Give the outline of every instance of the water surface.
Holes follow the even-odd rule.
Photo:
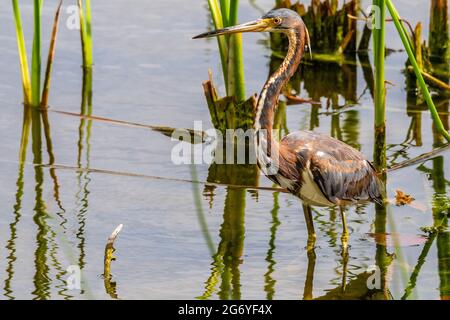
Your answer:
[[[305,252],[307,233],[300,202],[291,195],[277,192],[221,186],[213,187],[173,180],[224,180],[233,184],[242,183],[243,172],[251,175],[253,169],[232,167],[220,169],[206,165],[195,165],[196,179],[191,166],[173,164],[170,157],[175,142],[155,131],[107,122],[85,120],[53,111],[80,113],[82,78],[79,32],[64,26],[67,14],[63,12],[53,75],[49,117],[56,167],[37,166],[51,162],[43,149],[41,161],[37,161],[30,142],[25,166],[19,166],[19,150],[23,111],[16,41],[10,3],[4,1],[0,6],[0,69],[0,104],[3,111],[0,120],[0,210],[0,298],[5,299],[100,299],[117,297],[107,288],[114,287],[118,297],[125,299],[189,299],[198,298],[229,299],[375,298],[384,296],[367,290],[368,269],[377,265],[383,270],[383,283],[391,298],[399,299],[407,293],[408,298],[438,299],[449,295],[449,235],[446,231],[430,237],[420,229],[440,223],[448,212],[448,179],[450,150],[426,162],[387,174],[387,194],[392,199],[399,188],[415,198],[415,206],[377,208],[369,205],[349,209],[350,246],[348,264],[344,264],[340,242],[341,224],[338,212],[330,209],[315,209],[315,222],[318,238],[315,258]],[[134,0],[132,6],[122,1],[96,0],[93,5],[94,58],[92,115],[150,125],[192,128],[195,121],[202,121],[206,130],[212,126],[201,86],[210,67],[219,90],[224,91],[216,40],[194,41],[190,38],[210,27],[206,1],[156,1]],[[365,80],[362,67],[358,65],[321,65],[304,70],[306,81],[301,84],[300,96],[322,101],[322,108],[304,105],[286,106],[286,128],[290,131],[309,129],[333,135],[360,149],[369,159],[373,159],[373,102]],[[403,70],[406,54],[396,51],[388,57],[386,78],[395,85],[388,88],[387,136],[389,164],[398,163],[429,151],[443,141],[435,134],[427,107],[414,105],[407,98]],[[244,54],[247,94],[258,92],[270,73],[271,52],[266,34],[244,35]],[[119,223],[125,225],[115,244],[117,261],[112,262],[112,283],[106,284],[102,276],[106,238]],[[399,7],[401,14],[413,22],[422,21],[427,36],[429,1],[409,1]],[[269,11],[274,1],[259,1],[241,1],[239,20],[245,21],[261,16],[261,11]],[[82,290],[67,290],[67,268],[71,265],[80,266],[82,274]],[[31,45],[32,4],[21,1],[27,44]],[[45,1],[43,39],[48,39],[56,1]],[[330,80],[342,76],[342,71],[348,75],[347,96],[329,84]],[[442,121],[448,126],[449,99],[438,97]],[[370,233],[393,233],[401,235],[393,240],[375,242]],[[402,46],[390,26],[388,46],[398,50]],[[194,190],[200,191],[204,216],[199,216],[195,201]],[[421,139],[406,140],[411,123],[415,124]],[[333,108],[357,99],[356,104],[339,112]],[[271,187],[269,180],[262,176],[254,180],[260,186]],[[320,93],[335,94],[336,99],[331,102]],[[101,170],[96,172],[80,171],[76,168],[89,168]]]

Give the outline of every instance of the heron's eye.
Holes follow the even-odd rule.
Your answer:
[[[280,18],[276,18],[275,17],[274,22],[276,25],[280,25],[282,21],[282,19]]]

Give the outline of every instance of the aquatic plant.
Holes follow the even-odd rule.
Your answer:
[[[215,128],[222,131],[229,129],[236,129],[240,128],[245,130],[253,127],[253,120],[255,116],[256,104],[256,98],[254,95],[246,100],[244,72],[242,50],[242,34],[232,34],[234,35],[219,36],[217,39],[221,58],[222,70],[226,92],[226,97],[220,98],[212,81],[212,75],[209,71],[209,80],[203,83],[204,92],[210,113],[212,122]],[[239,0],[208,0],[209,7],[214,27],[218,29],[237,24],[238,8]]]
[[[430,19],[430,29],[429,46],[431,50],[431,60],[441,62],[450,59],[450,50],[449,25],[448,0],[431,0]]]
[[[244,72],[242,52],[242,34],[235,34],[233,35],[222,36],[218,37],[218,43],[221,59],[223,75],[225,83],[226,91],[227,95],[235,97],[236,101],[240,103],[246,100]],[[208,3],[215,29],[219,29],[237,24],[238,10],[239,0],[234,0],[208,0]]]
[[[77,5],[78,3],[80,26],[80,32],[82,48],[83,64],[83,68],[91,68],[93,64],[92,34],[91,21],[91,4],[90,0],[84,0],[84,6],[82,0],[78,0]]]
[[[379,27],[375,27],[373,31],[373,49],[375,74],[374,89],[374,107],[375,111],[374,124],[375,135],[374,154],[374,163],[377,169],[384,169],[386,166],[386,99],[385,76],[385,0],[374,0],[373,5],[380,8],[379,17]],[[377,23],[378,21],[373,21]]]
[[[55,53],[57,33],[58,34],[59,19],[62,2],[62,0],[59,5],[55,15],[52,33],[48,55],[47,62],[46,72],[45,73],[43,89],[41,101],[41,107],[46,108],[48,104],[48,99],[50,87],[51,74]]]
[[[354,55],[357,50],[357,26],[355,17],[360,1],[356,0],[347,1],[340,8],[337,0],[317,1],[311,1],[311,5],[307,7],[299,1],[292,4],[291,0],[275,0],[275,8],[287,8],[297,12],[301,16],[307,27],[309,32],[311,49],[314,54],[313,60],[336,60],[343,59],[343,54],[348,55]],[[280,40],[282,35],[271,34],[271,45],[273,50],[278,51],[287,47],[287,40]]]
[[[12,0],[12,4],[15,23],[15,27],[18,47],[18,52],[22,78],[22,82],[24,98],[24,103],[27,105],[47,107],[48,97],[50,86],[50,81],[56,41],[58,30],[59,17],[61,6],[61,1],[59,4],[55,16],[51,38],[48,59],[47,61],[43,92],[41,92],[41,71],[42,67],[41,56],[42,46],[41,23],[41,18],[42,0],[34,0],[34,36],[32,50],[32,54],[31,75],[29,67],[26,47],[21,18],[20,8],[17,0]]]
[[[450,135],[445,128],[441,120],[434,104],[433,100],[429,91],[420,67],[415,57],[413,49],[411,45],[411,41],[403,26],[398,13],[396,9],[391,0],[378,0],[383,2],[386,1],[386,6],[390,13],[408,56],[414,70],[419,86],[430,111],[432,117],[435,125],[439,133],[450,143]]]

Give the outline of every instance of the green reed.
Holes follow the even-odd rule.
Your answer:
[[[91,4],[90,0],[84,0],[84,6],[82,0],[78,0],[78,4],[80,25],[80,31],[82,48],[83,64],[83,68],[91,68],[93,64],[93,51],[92,40],[91,17]]]
[[[29,67],[26,47],[21,18],[20,8],[17,0],[12,0],[13,14],[14,16],[19,58],[21,71],[24,100],[25,105],[41,106],[46,107],[48,100],[48,94],[50,86],[50,81],[52,65],[53,61],[59,21],[59,15],[61,7],[61,1],[56,12],[54,21],[46,70],[44,82],[44,91],[41,93],[41,72],[42,66],[41,55],[42,51],[41,12],[43,0],[34,0],[33,22],[34,32],[32,51],[31,75]]]
[[[374,89],[374,129],[375,133],[374,154],[374,164],[377,169],[381,171],[386,167],[386,100],[385,77],[385,0],[374,0],[373,5],[380,8],[379,15],[374,21],[373,37],[374,65],[375,70]]]
[[[377,4],[383,13],[386,6],[392,18],[408,56],[414,70],[420,88],[430,111],[433,120],[438,131],[446,140],[450,142],[450,135],[445,128],[440,118],[435,106],[431,95],[429,91],[422,73],[422,71],[416,59],[412,45],[412,43],[403,25],[396,9],[391,0],[374,0],[374,4]],[[375,42],[376,43],[385,45],[381,35],[375,36],[375,34],[378,32],[385,32],[383,31],[378,31],[374,34]],[[384,31],[384,16],[380,17],[382,28]],[[377,68],[377,79],[379,75],[378,73],[382,73],[383,71]],[[377,95],[385,92],[379,92],[380,89],[376,87]],[[379,58],[376,52],[375,54],[375,60]],[[378,99],[384,99],[384,94],[383,97],[378,97]],[[376,103],[376,109],[378,107]]]
[[[450,143],[450,135],[445,128],[440,118],[435,105],[434,104],[432,97],[425,82],[421,69],[418,64],[416,59],[414,53],[411,43],[407,34],[402,26],[399,15],[396,9],[391,0],[386,0],[386,5],[391,15],[397,30],[399,34],[413,68],[418,81],[418,84],[421,90],[429,109],[434,122],[439,133]]]
[[[244,72],[242,50],[242,34],[234,34],[236,35],[220,36],[218,38],[218,44],[221,58],[222,68],[227,95],[235,97],[238,103],[246,101]],[[215,29],[219,29],[237,24],[238,10],[239,0],[208,0],[208,4]]]
[[[18,0],[12,0],[13,11],[14,15],[15,25],[17,40],[19,57],[22,77],[22,83],[23,87],[25,104],[31,104],[31,83],[26,48],[21,19],[20,9],[18,4]]]
[[[385,73],[385,0],[374,0],[372,4],[380,8],[380,16],[378,17],[380,25],[375,27],[373,31],[374,45],[374,56],[375,78],[375,126],[376,130],[384,130],[386,119],[386,108]]]
[[[34,34],[32,54],[32,67],[31,80],[32,96],[31,103],[35,106],[40,105],[41,71],[41,8],[41,0],[34,0]]]

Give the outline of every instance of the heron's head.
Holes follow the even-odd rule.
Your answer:
[[[260,19],[239,25],[204,33],[194,37],[194,39],[211,37],[236,33],[253,32],[279,32],[286,33],[292,30],[303,30],[307,35],[307,29],[302,19],[295,11],[288,9],[276,9],[269,12]]]

